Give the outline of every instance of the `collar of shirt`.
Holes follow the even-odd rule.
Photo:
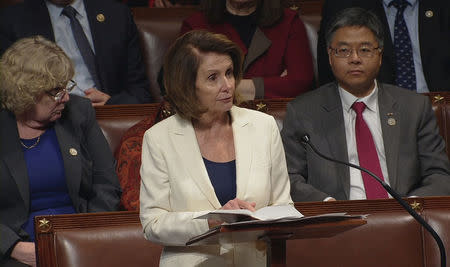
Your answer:
[[[54,4],[47,0],[46,1],[46,3],[49,11],[49,15],[50,15],[52,20],[55,21],[61,16],[65,16],[61,14],[63,9],[63,7]],[[72,4],[71,5],[77,12],[77,16],[83,17],[87,17],[87,14],[85,8],[84,1],[80,0],[74,0]]]
[[[383,3],[386,7],[391,8],[396,8],[393,6],[389,7],[389,4],[394,0],[383,0]],[[418,0],[405,0],[410,3],[410,4],[413,9],[418,2]]]
[[[364,102],[366,106],[370,111],[377,112],[378,110],[378,89],[377,82],[376,80],[374,81],[375,85],[374,88],[370,94],[369,95],[362,98],[359,98],[350,93],[344,89],[340,86],[338,86],[343,108],[344,111],[348,113],[351,112],[351,106],[352,106],[354,102],[358,101],[359,102]]]

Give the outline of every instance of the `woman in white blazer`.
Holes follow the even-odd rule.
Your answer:
[[[177,112],[175,115],[153,126],[144,135],[142,154],[140,204],[140,216],[145,236],[148,240],[165,245],[160,262],[161,266],[266,266],[266,249],[264,244],[252,242],[229,245],[185,246],[186,242],[191,238],[207,231],[221,222],[194,218],[208,211],[219,209],[243,209],[255,210],[266,206],[292,203],[284,152],[278,128],[273,117],[259,112],[233,106],[236,101],[235,88],[241,78],[242,53],[236,44],[227,39],[224,35],[210,33],[203,31],[192,31],[182,36],[172,45],[166,57],[164,78],[167,91],[167,98]]]

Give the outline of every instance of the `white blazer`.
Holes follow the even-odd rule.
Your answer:
[[[189,239],[210,230],[206,219],[192,219],[208,211],[221,208],[206,170],[191,121],[185,120],[177,114],[149,128],[144,135],[142,151],[140,202],[140,216],[145,238],[153,242],[165,245],[159,266],[265,266],[265,247],[255,243],[244,243],[225,246],[184,246]],[[237,197],[243,200],[256,203],[256,209],[267,206],[292,203],[284,151],[278,128],[273,117],[260,112],[232,106],[231,113],[236,159],[236,171]]]

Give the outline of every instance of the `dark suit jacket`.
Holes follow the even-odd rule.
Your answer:
[[[114,159],[107,142],[96,121],[95,114],[88,99],[72,95],[70,100],[66,105],[61,118],[55,122],[54,126],[62,154],[68,190],[76,212],[83,212],[113,211],[118,209],[121,191],[115,170]],[[27,221],[30,211],[30,195],[27,168],[19,138],[15,116],[7,110],[0,110],[0,183],[1,187],[0,202],[0,259],[8,257],[13,245],[20,240],[28,240],[28,234],[20,227]],[[68,151],[73,148],[77,151],[76,156]]]
[[[130,11],[125,5],[113,0],[86,0],[85,5],[96,54],[97,71],[101,85],[98,89],[112,96],[106,104],[133,104],[150,102],[151,98],[149,90],[149,84],[142,62],[137,29]],[[45,0],[26,0],[22,3],[0,10],[0,55],[4,52],[11,44],[21,38],[37,35],[41,35],[50,40],[55,41],[54,34]],[[97,21],[97,14],[103,14],[106,19],[102,22]]]
[[[263,28],[257,28],[248,49],[241,39],[238,33],[231,24],[227,23],[219,24],[210,24],[201,12],[195,14],[184,21],[181,30],[181,34],[196,29],[204,29],[225,35],[239,46],[246,56],[244,63],[244,78],[252,78],[255,84],[257,93],[256,98],[294,97],[300,94],[311,89],[313,78],[313,70],[312,59],[306,32],[304,24],[298,17],[297,13],[290,10],[286,9],[283,17],[279,22],[272,26]],[[283,77],[279,77],[285,69],[289,75]]]
[[[436,0],[419,0],[419,38],[422,66],[426,82],[430,91],[450,91],[450,1]],[[318,47],[317,51],[318,55],[318,62],[319,80],[321,85],[335,80],[329,64],[325,38],[326,27],[331,21],[334,15],[341,10],[351,7],[359,7],[373,11],[379,18],[384,26],[384,51],[382,61],[382,65],[378,76],[378,80],[385,83],[395,84],[395,61],[393,43],[383,5],[382,0],[326,0],[323,5],[321,26],[319,32]],[[425,15],[426,11],[432,11],[433,15],[430,19]]]
[[[445,152],[445,143],[439,133],[434,113],[427,97],[395,86],[379,83],[378,99],[381,125],[390,185],[402,196],[411,196],[450,195],[450,166],[448,158]],[[310,148],[306,149],[299,141],[299,137],[305,133],[309,133],[312,143],[324,154],[343,161],[348,161],[348,157],[342,105],[336,82],[330,83],[299,97],[288,104],[286,117],[281,132],[286,153],[288,170],[291,182],[291,195],[294,201],[321,201],[330,196],[340,200],[349,199],[350,184],[349,167],[339,164],[330,162],[317,156]],[[391,126],[386,122],[390,118],[395,118],[396,124]]]

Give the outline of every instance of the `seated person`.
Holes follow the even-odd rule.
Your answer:
[[[377,78],[379,82],[394,84],[420,93],[438,91],[450,91],[450,1],[389,0],[323,0],[322,17],[319,33],[317,50],[318,58],[319,81],[321,85],[333,81],[334,77],[328,62],[328,49],[325,42],[325,33],[330,20],[341,10],[351,7],[360,7],[374,12],[380,19],[384,29],[384,46],[381,66]]]
[[[313,69],[312,58],[305,28],[297,13],[291,10],[282,8],[279,0],[207,0],[202,2],[203,11],[195,14],[184,21],[181,30],[181,34],[194,29],[205,29],[209,31],[223,34],[236,43],[244,51],[245,57],[243,66],[244,70],[244,78],[236,89],[244,100],[268,98],[293,97],[311,89],[313,82]]]
[[[133,7],[144,6],[162,8],[180,7],[191,6],[195,6],[199,4],[200,0],[123,0],[123,2],[127,3],[128,6]]]
[[[34,215],[63,214],[85,212],[114,211],[118,209],[121,191],[114,168],[114,159],[107,142],[96,121],[95,113],[88,99],[74,95],[69,97],[69,93],[77,84],[71,80],[74,74],[74,68],[69,58],[57,45],[39,36],[19,40],[4,53],[0,61],[0,97],[1,101],[0,118],[0,180],[2,191],[0,198],[0,266],[21,266],[20,263],[35,266],[34,223]]]
[[[161,103],[157,113],[140,121],[126,131],[122,137],[119,145],[115,152],[115,157],[117,160],[116,172],[123,191],[121,198],[121,207],[127,210],[139,210],[139,193],[141,180],[140,173],[142,146],[142,142],[145,131],[147,130],[156,123],[174,114],[175,112],[168,102],[164,101]]]
[[[378,82],[376,78],[382,62],[383,44],[383,28],[378,18],[372,12],[359,8],[350,8],[342,11],[332,20],[326,34],[329,62],[336,81],[325,85],[307,94],[300,96],[288,104],[286,116],[281,134],[286,152],[287,162],[291,183],[291,195],[294,201],[307,201],[367,199],[385,198],[389,197],[382,187],[364,172],[336,163],[325,160],[299,142],[301,135],[309,134],[311,142],[322,153],[331,157],[365,167],[380,177],[402,196],[434,196],[450,194],[450,167],[448,158],[445,152],[445,142],[439,134],[435,116],[428,97],[391,85]]]
[[[173,7],[179,7],[189,5],[198,5],[200,1],[198,0],[150,0],[149,6],[154,7],[166,8]]]
[[[0,55],[14,42],[18,39],[35,35],[41,35],[48,39],[56,42],[65,52],[74,64],[76,74],[73,80],[79,85],[71,93],[89,98],[94,106],[109,104],[134,104],[151,102],[150,87],[141,57],[138,32],[130,10],[123,4],[115,0],[24,0],[24,2],[0,10]]]
[[[272,116],[256,111],[235,107],[236,97],[235,89],[241,78],[242,53],[237,45],[223,35],[202,31],[192,31],[180,37],[171,47],[166,55],[164,80],[167,90],[167,98],[177,113],[148,129],[144,136],[142,151],[140,207],[140,216],[145,238],[153,242],[165,245],[159,266],[266,266],[264,243],[242,243],[230,245],[184,246],[189,239],[207,231],[223,222],[210,220],[193,218],[208,211],[219,209],[247,209],[252,210],[271,205],[280,205],[292,203],[284,153],[278,128]]]

